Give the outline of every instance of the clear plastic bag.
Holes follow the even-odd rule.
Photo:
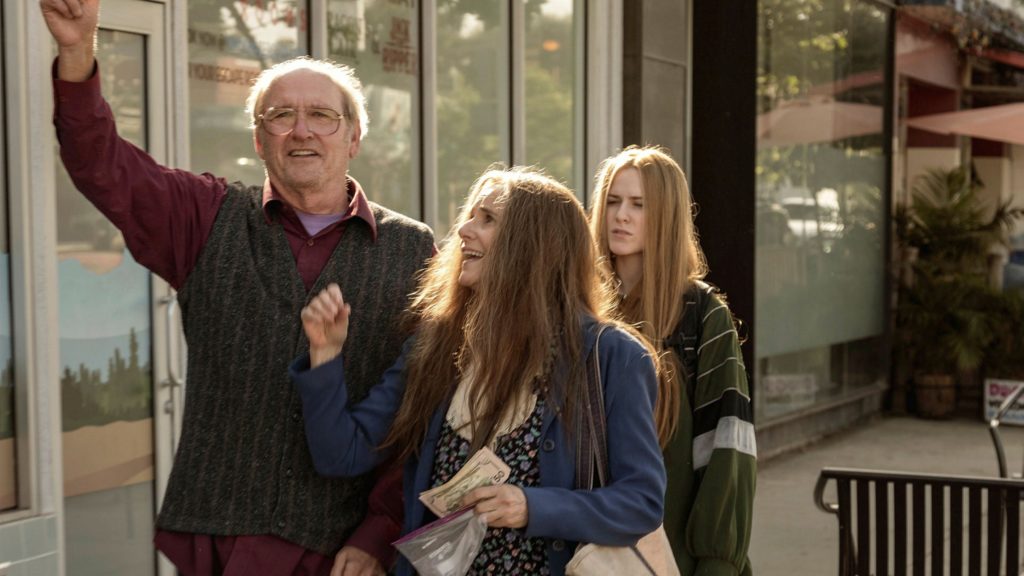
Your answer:
[[[486,523],[469,508],[465,508],[437,520],[397,540],[393,544],[411,563],[421,576],[463,576],[467,573],[479,551],[487,531]]]

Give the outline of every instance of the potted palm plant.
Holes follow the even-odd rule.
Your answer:
[[[977,380],[964,376],[976,373],[995,341],[998,326],[992,303],[999,294],[989,286],[987,255],[991,245],[1004,241],[1006,230],[1023,212],[1004,204],[997,205],[989,215],[979,195],[981,184],[966,167],[948,170],[931,170],[916,182],[912,192],[912,203],[898,210],[896,220],[897,236],[903,254],[911,256],[910,273],[900,283],[896,313],[897,359],[910,364],[918,415],[929,417],[948,417],[956,410],[956,380]]]
[[[1000,293],[1000,296],[992,301],[992,314],[994,319],[992,344],[986,352],[985,365],[986,377],[991,377],[1009,380],[1024,380],[1024,292]]]

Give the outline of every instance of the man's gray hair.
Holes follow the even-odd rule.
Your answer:
[[[326,60],[314,59],[308,56],[302,56],[279,63],[261,72],[250,89],[246,102],[246,110],[251,127],[255,128],[258,115],[262,113],[262,101],[267,90],[274,81],[292,72],[306,70],[321,74],[329,78],[341,91],[344,103],[342,113],[350,123],[357,118],[361,131],[361,138],[367,135],[369,122],[361,83],[351,67]]]

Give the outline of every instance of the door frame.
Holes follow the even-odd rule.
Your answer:
[[[99,19],[99,28],[143,35],[145,39],[146,143],[147,153],[162,165],[172,164],[172,131],[169,119],[173,116],[171,108],[173,102],[169,90],[170,67],[169,52],[170,8],[163,2],[132,0],[104,0]],[[150,274],[152,402],[154,451],[154,518],[162,503],[174,456],[173,446],[177,441],[175,435],[180,428],[180,409],[173,404],[181,398],[168,383],[172,375],[178,374],[170,364],[171,356],[176,350],[180,325],[173,321],[168,323],[168,299],[174,293],[166,282],[154,274]],[[172,576],[176,574],[174,566],[154,549],[157,576]],[[176,422],[168,417],[168,406],[175,408],[170,411],[179,415]]]

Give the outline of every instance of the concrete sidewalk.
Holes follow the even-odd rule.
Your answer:
[[[750,554],[755,576],[828,576],[837,574],[838,552],[838,529],[835,517],[819,510],[813,500],[813,491],[820,469],[827,466],[997,477],[998,473],[995,451],[985,423],[979,419],[936,421],[905,417],[875,419],[853,430],[836,435],[797,453],[782,456],[762,465],[759,470],[751,550]],[[1024,459],[1024,428],[1004,425],[1000,428],[1011,473],[1020,473]]]

